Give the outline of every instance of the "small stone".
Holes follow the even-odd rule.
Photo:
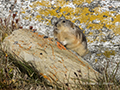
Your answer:
[[[95,30],[95,34],[99,34],[101,32],[99,30]]]
[[[114,20],[112,17],[111,19],[112,23]]]
[[[59,18],[61,19],[65,19],[65,17],[63,15]]]
[[[92,3],[91,1],[90,7],[93,8],[98,7],[98,2],[97,1],[93,1]]]
[[[48,36],[44,36],[43,38],[48,38]]]
[[[51,24],[54,25],[58,20],[58,18],[57,17],[53,17],[51,20]]]
[[[30,13],[32,11],[30,10],[26,10],[27,13]]]
[[[107,18],[109,16],[104,15],[102,16]]]
[[[90,14],[88,13],[87,13],[86,16]]]
[[[57,13],[61,12],[59,11],[61,10],[56,10]]]
[[[37,30],[38,29],[33,29],[32,31],[34,34]]]
[[[15,41],[14,44],[18,44],[18,41]]]
[[[90,12],[94,12],[94,10],[90,9],[89,10]]]
[[[115,8],[112,6],[107,7],[110,9],[108,10],[111,10]]]
[[[89,4],[87,3],[83,3],[83,7],[89,7]]]
[[[100,20],[93,20],[92,23],[99,24],[100,22]]]
[[[75,21],[76,24],[80,24],[80,21],[78,20]]]
[[[71,13],[67,13],[66,16],[69,16],[70,14]]]
[[[115,26],[119,26],[120,24],[120,22],[116,22],[115,25]]]

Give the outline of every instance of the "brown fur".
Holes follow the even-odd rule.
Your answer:
[[[61,43],[65,46],[66,46],[67,49],[73,50],[79,54],[80,56],[84,56],[87,50],[87,43],[86,38],[81,29],[70,21],[65,19],[59,19],[54,25],[54,37]]]

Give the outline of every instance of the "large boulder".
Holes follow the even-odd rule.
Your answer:
[[[12,55],[17,60],[22,62],[24,61],[28,63],[28,64],[31,63],[39,73],[41,75],[49,82],[54,83],[52,82],[57,82],[57,83],[61,82],[63,83],[68,82],[68,78],[69,79],[69,83],[74,83],[76,79],[77,81],[78,76],[76,75],[78,75],[82,82],[83,79],[87,80],[88,79],[94,82],[96,81],[94,80],[100,76],[101,76],[98,72],[93,69],[89,64],[80,57],[68,50],[58,42],[51,38],[49,38],[43,35],[39,35],[39,33],[35,32],[35,33],[29,30],[22,29],[16,30],[11,34],[11,35],[5,38],[2,44],[2,48],[5,52],[6,51]],[[20,59],[21,58],[23,59]]]

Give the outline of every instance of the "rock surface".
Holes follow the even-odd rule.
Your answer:
[[[69,83],[74,83],[74,81],[78,74],[82,76],[78,78],[84,79],[88,79],[88,77],[91,81],[95,81],[92,79],[96,79],[100,74],[96,71],[85,61],[81,58],[82,57],[77,56],[70,51],[68,50],[58,42],[53,40],[54,39],[46,37],[43,35],[39,35],[38,33],[23,29],[18,29],[20,30],[15,30],[11,35],[5,38],[2,44],[2,48],[5,52],[6,51],[16,58],[19,61],[23,61],[20,59],[21,58],[26,61],[24,62],[30,63],[38,70],[40,75],[41,75],[45,78],[50,82],[52,82],[54,81],[58,83],[60,82],[65,83],[69,80]],[[15,56],[17,55],[17,57]]]

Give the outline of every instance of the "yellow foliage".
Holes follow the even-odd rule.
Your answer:
[[[98,59],[95,59],[95,63],[97,63]]]
[[[50,7],[52,5],[47,1],[42,0],[41,2],[39,1],[33,2],[33,5],[30,7],[34,7],[34,8],[38,6],[45,6]]]
[[[22,11],[21,12],[21,13],[25,13],[25,10],[24,10]]]
[[[5,38],[6,37],[9,35],[6,33],[5,32],[2,36],[1,40],[2,42]]]
[[[120,22],[120,14],[118,14],[119,15],[116,15],[115,19],[114,17],[114,22]]]
[[[97,56],[101,56],[101,53],[100,53],[98,54],[97,55]]]
[[[115,55],[117,53],[113,50],[108,50],[106,51],[102,54],[108,58],[110,58],[111,55]]]
[[[87,38],[87,42],[92,43],[93,43],[94,40],[92,40],[86,37]]]
[[[116,35],[120,35],[120,25],[118,26],[113,25],[116,27],[113,27],[113,30]]]
[[[90,3],[94,0],[73,0],[73,3],[77,5],[79,5],[85,2]]]
[[[49,0],[41,0],[43,1],[37,1],[32,3],[34,4],[29,6],[33,8],[34,8],[38,6],[47,7],[45,8],[41,8],[36,11],[38,11],[40,15],[36,16],[35,19],[36,20],[37,20],[41,21],[42,19],[41,15],[46,16],[44,17],[51,15],[49,16],[54,16],[59,18],[63,15],[65,18],[70,20],[73,21],[74,24],[75,20],[73,20],[73,17],[78,20],[82,23],[85,23],[87,26],[87,28],[91,28],[93,30],[97,29],[97,30],[101,29],[104,25],[108,28],[113,30],[115,34],[119,34],[120,36],[120,26],[115,26],[116,21],[117,22],[120,22],[120,14],[118,14],[115,16],[111,15],[114,13],[116,13],[116,11],[101,11],[101,7],[96,7],[92,10],[95,12],[91,12],[90,13],[89,8],[85,7],[81,8],[80,7],[76,7],[75,9],[68,6],[64,6],[72,2],[64,0],[57,0],[53,1],[56,3],[52,6],[51,3],[51,1]],[[73,4],[76,5],[80,5],[84,2],[90,3],[94,0],[73,0]],[[95,24],[91,22],[94,20],[99,20],[100,22],[99,24]],[[50,24],[50,20],[45,20],[47,21],[46,24]],[[25,10],[23,9],[22,13],[25,13]],[[110,21],[112,20],[109,18],[113,18],[114,21]],[[59,10],[59,13],[58,13],[55,11]],[[30,18],[28,17],[24,18],[26,19]],[[52,8],[51,7],[54,7],[54,9]]]

